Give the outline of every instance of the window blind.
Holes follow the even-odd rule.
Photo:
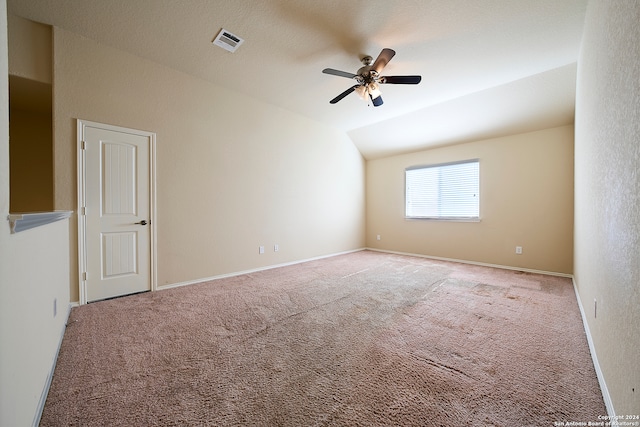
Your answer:
[[[405,200],[405,217],[410,218],[443,219],[457,219],[470,220],[479,219],[479,160],[471,160],[462,162],[413,167],[405,169],[405,181],[406,185]]]

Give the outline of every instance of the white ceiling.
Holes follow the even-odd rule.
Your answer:
[[[7,0],[9,13],[69,30],[108,45],[237,91],[345,131],[367,159],[436,146],[527,131],[573,123],[576,66],[587,0],[173,0]],[[320,73],[325,67],[356,73],[365,54],[375,58],[384,46],[395,49],[396,55],[383,71],[382,75],[423,75],[420,85],[382,85],[384,106],[373,108],[353,93],[333,106],[327,102],[353,84],[349,79]],[[234,54],[210,43],[222,27],[246,40]]]

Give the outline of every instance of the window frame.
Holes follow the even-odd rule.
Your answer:
[[[481,188],[480,169],[480,158],[475,158],[473,159],[469,159],[457,161],[420,165],[416,165],[405,168],[404,173],[404,216],[405,220],[418,220],[437,221],[460,222],[481,222],[481,216],[480,189]],[[478,169],[478,216],[411,216],[407,215],[407,172],[413,170],[435,168],[444,167],[462,164],[470,164],[473,163],[477,163]]]

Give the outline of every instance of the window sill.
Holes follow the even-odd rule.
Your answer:
[[[8,219],[10,223],[11,233],[15,233],[52,223],[58,221],[69,218],[73,213],[73,211],[52,211],[48,212],[18,213],[8,215]]]
[[[422,217],[405,217],[405,220],[414,221],[426,221],[447,222],[481,222],[481,218],[452,218]]]

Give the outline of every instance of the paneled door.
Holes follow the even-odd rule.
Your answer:
[[[151,163],[154,135],[150,133],[85,122],[80,122],[79,127],[82,137],[80,143],[80,163],[81,167],[79,217],[84,258],[81,262],[81,302],[88,302],[151,290],[152,232]]]

